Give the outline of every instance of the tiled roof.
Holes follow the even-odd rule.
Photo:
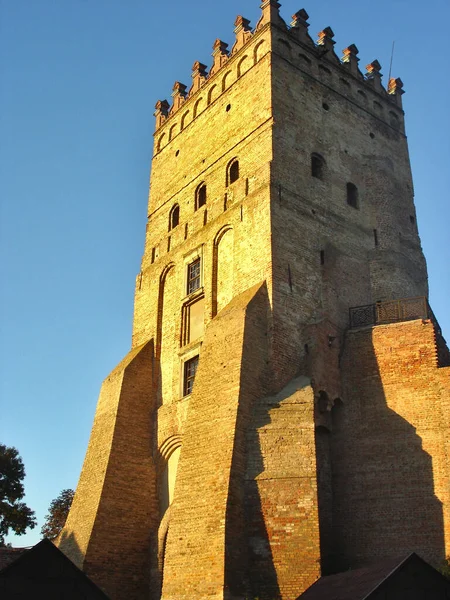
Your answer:
[[[4,547],[0,547],[0,571],[24,553],[29,548],[18,548]]]
[[[0,571],[0,598],[82,598],[86,600],[108,600],[107,596],[67,557],[48,539],[44,539],[30,549],[2,549],[10,551],[2,553],[6,556],[13,554],[13,560]],[[11,550],[21,551],[14,555]]]
[[[406,556],[388,559],[370,566],[341,573],[321,578],[302,594],[298,600],[363,600],[394,572],[408,560],[414,554],[410,554]]]

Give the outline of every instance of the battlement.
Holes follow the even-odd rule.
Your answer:
[[[335,52],[334,32],[329,26],[320,31],[316,43],[309,34],[308,14],[304,8],[293,15],[290,25],[286,24],[279,12],[281,4],[275,0],[266,0],[261,4],[262,14],[254,30],[250,26],[250,21],[242,16],[237,17],[234,24],[235,41],[230,51],[226,42],[216,38],[213,47],[213,63],[208,73],[207,66],[197,61],[193,63],[191,88],[177,80],[173,87],[171,104],[166,100],[159,100],[155,107],[156,127],[155,153],[158,152],[249,69],[265,55],[267,50],[263,32],[272,27],[286,37],[275,39],[271,49],[312,77],[322,80],[324,84],[382,120],[395,129],[403,132],[403,114],[402,105],[403,83],[400,78],[390,78],[386,89],[382,84],[381,64],[376,59],[367,65],[365,74],[359,69],[358,47],[354,43],[345,48],[341,59]],[[302,52],[298,53],[299,46]]]

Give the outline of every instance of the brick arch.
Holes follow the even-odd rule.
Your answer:
[[[265,43],[265,41],[263,38],[255,47],[253,53],[254,64],[255,64],[260,60],[262,55],[260,51],[260,50]]]
[[[207,101],[207,103],[208,105],[212,103],[212,102],[215,98],[214,97],[216,94],[216,98],[217,97],[219,90],[217,85],[213,85],[208,92]]]
[[[234,230],[231,224],[227,224],[223,226],[222,226],[216,234],[214,238],[214,247],[216,247],[225,233],[230,230]]]
[[[289,57],[291,57],[292,52],[292,48],[290,44],[285,40],[281,38],[278,38],[278,41],[281,47],[285,49]]]
[[[201,97],[195,102],[193,110],[193,118],[195,119],[197,116],[203,109],[200,104],[204,101],[203,97]]]
[[[157,152],[159,152],[162,148],[164,144],[164,139],[166,136],[166,134],[164,133],[158,138],[157,145]]]
[[[167,456],[158,475],[158,494],[160,514],[162,518],[172,505],[179,460],[181,452],[181,442],[178,443],[170,448],[170,452]]]
[[[183,115],[181,119],[181,125],[180,130],[183,130],[186,126],[186,122],[189,116],[190,111],[188,109]]]
[[[171,347],[170,341],[172,337],[168,331],[165,331],[172,320],[172,327],[175,327],[174,319],[167,319],[167,313],[174,312],[176,307],[171,307],[170,294],[166,294],[168,285],[175,286],[175,266],[172,261],[161,272],[159,284],[156,341],[155,356],[157,360],[158,369],[155,374],[155,391],[157,395],[158,405],[162,405],[164,391],[170,391],[171,387],[171,378],[173,374],[173,365],[170,361],[170,356],[165,356],[169,351]],[[169,343],[163,343],[163,339],[167,339],[167,333],[170,337]]]
[[[244,55],[239,61],[237,65],[237,76],[238,78],[246,72],[251,67],[250,62],[248,55]],[[245,67],[242,66],[245,65]]]
[[[329,409],[331,405],[329,397],[326,391],[322,390],[321,389],[318,393],[317,398],[317,403],[318,409],[320,413],[326,413]]]
[[[170,457],[176,449],[182,445],[182,438],[180,434],[173,434],[166,438],[162,443],[158,449],[159,461],[160,464],[164,464]]]
[[[394,127],[398,127],[400,123],[400,120],[398,116],[395,112],[391,111],[389,111],[389,113],[390,125]]]
[[[170,141],[175,137],[175,133],[177,126],[178,128],[178,123],[176,123],[172,125],[169,130],[169,134],[168,141]]]
[[[233,282],[234,244],[234,231],[232,226],[228,224],[222,227],[217,233],[214,239],[213,248],[213,269],[212,292],[212,309],[213,317],[233,298]]]
[[[158,304],[158,321],[157,325],[156,350],[160,349],[161,340],[160,333],[160,320],[162,320],[162,308],[164,292],[164,288],[165,282],[170,271],[175,268],[175,264],[173,262],[169,262],[163,269],[160,276],[159,281]]]
[[[229,87],[232,74],[232,71],[227,71],[229,72],[225,73],[222,79],[222,91],[224,91]]]

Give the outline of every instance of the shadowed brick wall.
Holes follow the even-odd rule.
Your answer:
[[[152,432],[150,417],[154,400],[150,392],[152,385],[153,343],[149,342],[133,350],[114,370],[103,383],[87,453],[69,516],[57,544],[61,550],[112,598],[141,599],[148,586],[148,560],[151,528],[158,519],[156,496],[156,478],[151,454]]]
[[[335,536],[338,557],[348,564],[357,566],[379,558],[415,551],[433,564],[438,565],[450,551],[449,476],[450,457],[448,453],[449,426],[448,395],[450,367],[437,367],[434,327],[430,321],[412,321],[347,332],[342,368],[344,385],[343,405],[339,409],[332,435],[333,490]],[[444,380],[448,383],[446,392],[440,385]]]
[[[277,598],[297,598],[299,591],[306,589],[320,576],[320,558],[314,427],[314,392],[307,377],[294,378],[277,396],[263,398],[255,403],[251,425],[248,430],[248,457],[246,495],[248,528],[250,596],[270,600]]]
[[[162,597],[178,599],[240,597],[244,592],[244,579],[237,577],[231,565],[245,572],[246,552],[245,521],[243,517],[243,490],[245,467],[245,435],[253,402],[262,396],[267,367],[267,325],[269,305],[265,286],[257,286],[235,298],[208,326],[200,356],[200,363],[184,429],[184,442],[182,447],[166,545]],[[224,596],[226,585],[231,596]]]

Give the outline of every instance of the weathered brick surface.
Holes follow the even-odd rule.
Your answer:
[[[277,598],[297,598],[299,591],[308,588],[320,575],[320,557],[314,433],[314,392],[307,377],[300,377],[293,380],[278,395],[259,400],[255,405],[252,421],[247,433],[248,443],[248,458],[246,490],[249,554],[249,574],[251,597],[270,599]]]
[[[162,598],[190,599],[197,597],[223,598],[225,587],[232,598],[244,594],[244,580],[236,577],[235,568],[228,575],[229,562],[240,570],[246,555],[244,530],[243,501],[241,491],[244,485],[245,463],[245,432],[248,427],[252,404],[261,396],[267,365],[267,318],[269,309],[266,286],[259,286],[235,298],[208,326],[201,353],[201,360],[184,430],[184,441],[181,453],[166,545]]]
[[[344,401],[332,432],[333,495],[336,542],[339,556],[352,565],[360,565],[379,557],[400,555],[413,550],[437,566],[450,551],[450,456],[448,452],[449,427],[448,406],[449,367],[438,368],[433,324],[428,321],[418,320],[351,331],[347,335],[342,366],[344,383]],[[446,391],[441,386],[441,380],[446,382]]]
[[[173,106],[158,101],[144,256],[136,284],[132,352],[104,384],[83,471],[61,545],[115,600],[146,597],[148,584],[152,600],[256,597],[294,599],[323,572],[363,564],[381,556],[414,550],[436,562],[449,552],[450,381],[448,368],[437,368],[433,325],[419,321],[348,332],[348,308],[382,300],[427,294],[426,268],[417,230],[399,79],[390,82],[390,95],[383,89],[372,64],[368,80],[359,72],[354,48],[345,52],[349,62],[340,63],[327,30],[321,33],[322,45],[314,46],[301,12],[289,31],[279,15],[277,1],[264,2],[262,18],[253,32],[241,16],[236,20],[236,41],[228,55],[220,39],[214,44],[214,64],[207,78],[201,64],[194,64],[193,86],[186,95],[182,83],[175,84]],[[193,394],[187,395],[184,382],[185,361],[200,356]],[[188,265],[200,258],[199,288],[188,294]],[[321,177],[312,177],[311,154],[324,158]],[[358,186],[357,207],[347,203],[347,183]],[[231,160],[239,160],[239,178],[231,183],[228,171]],[[206,204],[199,207],[195,197],[200,184],[206,184]],[[179,223],[169,220],[178,205]],[[180,454],[174,490],[174,463]]]
[[[393,110],[402,119],[402,112],[384,96],[353,75],[328,53],[318,61],[311,46],[306,48],[284,33],[274,29],[272,38],[273,144],[271,216],[272,220],[273,294],[275,353],[281,363],[279,371],[282,384],[296,373],[290,357],[298,355],[300,361],[304,343],[302,326],[325,319],[343,329],[347,326],[348,308],[381,300],[427,294],[426,270],[417,230],[408,217],[415,215],[411,177],[406,138],[401,127],[392,127],[387,119]],[[353,182],[359,190],[359,209],[348,206],[346,199],[346,182]],[[325,160],[322,179],[311,176],[311,156],[314,152]],[[381,104],[381,113],[374,108],[374,102]],[[378,244],[375,248],[374,233],[376,228]]]
[[[152,443],[150,418],[153,398],[148,392],[152,384],[153,345],[148,343],[133,350],[114,370],[103,383],[87,453],[70,513],[57,545],[112,598],[142,598],[148,586],[148,558],[151,530],[158,518],[156,499],[156,476],[151,454]]]

